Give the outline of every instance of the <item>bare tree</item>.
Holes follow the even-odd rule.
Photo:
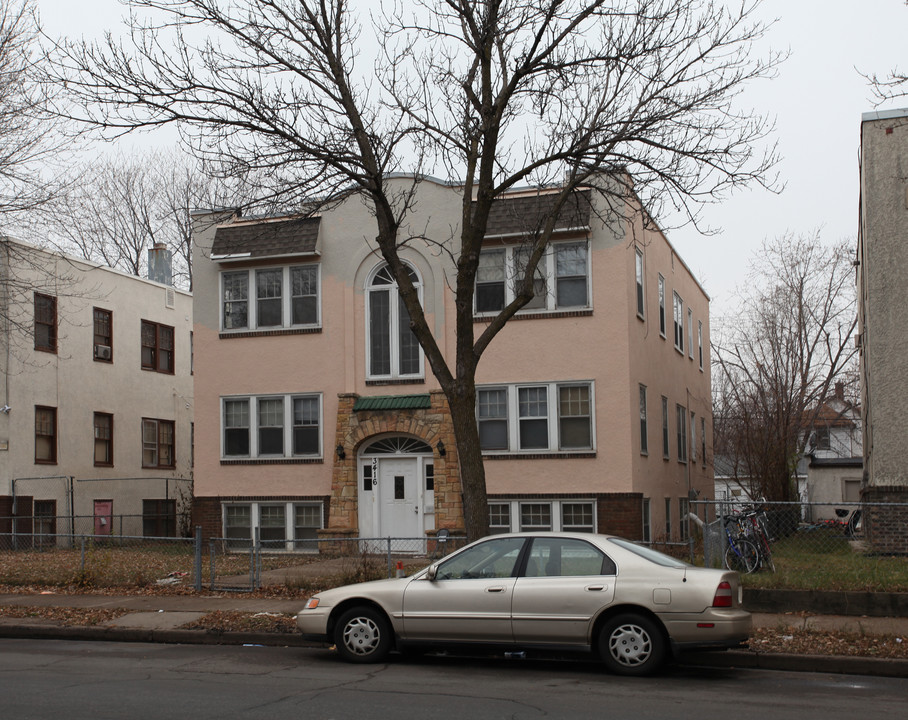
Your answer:
[[[73,164],[66,175],[65,190],[39,210],[34,219],[44,241],[58,249],[139,276],[145,276],[147,271],[147,251],[157,244],[162,244],[172,253],[174,285],[192,290],[191,229],[189,214],[192,209],[202,207],[218,207],[231,203],[237,191],[228,191],[228,185],[209,176],[203,167],[191,157],[174,150],[155,150],[88,160]]]
[[[21,0],[21,2],[0,2],[0,223],[7,226],[15,214],[35,208],[50,198],[57,183],[42,178],[42,172],[57,158],[63,147],[62,135],[55,131],[54,123],[60,123],[59,117],[52,122],[44,110],[43,99],[36,81],[36,67],[33,52],[38,31],[32,0]]]
[[[750,47],[767,29],[752,18],[759,0],[730,3],[701,0],[421,0],[383,3],[363,26],[354,0],[132,0],[129,38],[96,44],[62,40],[54,52],[56,84],[64,82],[85,109],[79,118],[112,135],[177,123],[196,156],[219,163],[225,172],[263,173],[261,200],[273,199],[307,213],[319,208],[311,199],[363,196],[377,221],[374,241],[395,276],[415,334],[448,401],[458,443],[467,534],[475,538],[488,532],[485,477],[475,416],[475,376],[480,357],[508,320],[533,297],[534,273],[562,209],[579,187],[592,186],[611,221],[640,213],[655,218],[667,206],[696,220],[700,203],[717,200],[728,190],[751,182],[773,185],[774,148],[759,150],[772,126],[764,117],[735,108],[736,97],[746,83],[771,74],[780,57],[754,58]],[[444,356],[425,318],[399,249],[422,234],[407,224],[419,181],[430,173],[463,186],[461,221],[450,238],[432,238],[450,258],[456,311],[456,340],[453,358]],[[472,308],[478,259],[492,204],[515,186],[557,184],[550,213],[526,237],[528,259],[514,300],[486,325],[473,325]],[[403,172],[413,179],[406,188],[389,176]]]
[[[876,73],[862,73],[869,82],[878,104],[891,100],[902,98],[908,95],[908,75],[905,71],[895,68],[885,76],[881,76]],[[906,5],[908,5],[908,0],[906,0]]]
[[[853,243],[845,242],[825,247],[817,234],[797,237],[789,234],[766,244],[753,260],[745,292],[740,296],[736,312],[713,323],[713,341],[715,454],[725,454],[734,461],[739,473],[751,483],[754,495],[781,501],[796,499],[796,490],[792,482],[822,402],[827,399],[836,382],[848,379],[857,352],[852,338],[857,321],[853,266]]]

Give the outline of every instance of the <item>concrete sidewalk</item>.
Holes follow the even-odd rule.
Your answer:
[[[305,647],[317,647],[297,634],[256,632],[223,632],[183,629],[184,625],[214,611],[235,611],[253,613],[294,614],[301,610],[304,601],[300,599],[227,597],[221,595],[123,596],[79,594],[44,593],[40,594],[0,594],[0,606],[94,608],[118,608],[130,611],[120,617],[98,626],[66,626],[40,618],[9,618],[0,616],[0,637],[41,638],[199,644],[248,644]],[[908,678],[908,660],[891,660],[863,657],[825,656],[727,651],[687,654],[682,661],[686,664],[704,666],[742,667],[876,675]],[[826,615],[754,613],[754,628],[832,630],[871,635],[901,636],[908,643],[908,618],[865,617]]]

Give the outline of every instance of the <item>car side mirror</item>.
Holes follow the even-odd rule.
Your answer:
[[[437,576],[438,566],[437,564],[433,564],[428,567],[427,571],[426,576],[429,581],[435,581]]]

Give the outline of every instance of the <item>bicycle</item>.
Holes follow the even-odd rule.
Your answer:
[[[723,524],[728,542],[724,558],[725,566],[729,569],[745,574],[753,573],[760,565],[760,554],[757,546],[745,536],[745,531],[737,517],[733,516],[726,516]],[[735,531],[730,528],[733,524]]]

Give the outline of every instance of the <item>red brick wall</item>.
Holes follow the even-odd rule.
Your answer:
[[[618,535],[631,540],[643,540],[642,501],[644,496],[640,493],[616,493],[598,496],[597,508],[598,512],[598,530],[602,533]]]

